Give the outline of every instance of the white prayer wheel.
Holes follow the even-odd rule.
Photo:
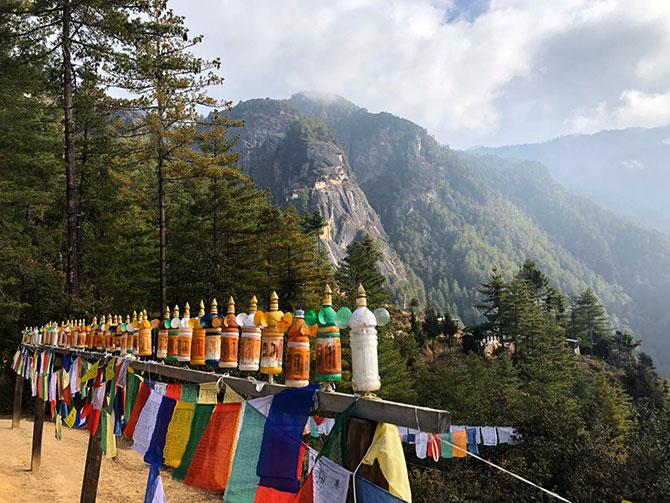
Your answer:
[[[379,390],[381,386],[378,363],[378,339],[376,327],[378,322],[374,313],[367,308],[366,292],[360,284],[357,291],[356,308],[349,319],[351,356],[352,380],[352,390],[357,393],[369,393]]]

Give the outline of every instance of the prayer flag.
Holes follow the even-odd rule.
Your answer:
[[[135,428],[141,413],[151,393],[151,389],[145,383],[141,383],[136,398],[132,407],[132,411],[129,417],[125,428],[123,434],[127,439],[131,440],[134,434]]]
[[[194,454],[210,419],[214,406],[213,404],[196,404],[187,445],[180,464],[173,473],[173,477],[177,480],[184,480],[191,463]]]
[[[168,427],[164,452],[164,462],[167,466],[175,468],[180,464],[188,442],[192,422],[195,410],[195,404],[178,400],[176,403],[172,418]]]
[[[164,459],[164,449],[166,441],[167,430],[171,420],[176,403],[174,399],[164,396],[161,401],[150,442],[148,449],[144,457],[144,461],[149,464],[154,464],[162,466]]]
[[[171,383],[167,385],[167,389],[165,394],[166,396],[175,400],[181,400],[181,384],[175,384]]]
[[[452,433],[453,440],[453,444],[458,448],[452,448],[452,456],[455,458],[461,458],[467,456],[467,435],[466,431],[456,431]]]
[[[477,428],[468,427],[466,428],[467,442],[467,450],[472,453],[479,454],[477,440]]]
[[[144,456],[149,448],[151,441],[163,396],[152,389],[143,409],[140,414],[133,433],[133,450]]]
[[[376,459],[380,466],[382,472],[389,485],[389,490],[392,494],[411,503],[411,492],[406,464],[403,450],[398,431],[396,426],[385,423],[378,423],[374,436],[368,451],[362,461],[364,464],[372,465]]]
[[[218,382],[208,382],[200,384],[199,389],[199,393],[197,403],[202,404],[217,404],[218,386]]]
[[[312,480],[313,503],[346,503],[350,480],[351,472],[329,459],[323,456],[318,456],[317,451],[311,450],[310,457],[314,457],[313,468],[310,476]]]
[[[260,455],[257,467],[257,474],[260,478],[260,485],[296,494],[301,486],[295,474],[300,461],[299,456],[302,446],[302,434],[310,412],[315,394],[318,388],[318,383],[302,388],[287,389],[274,396],[268,417],[266,421]]]
[[[365,503],[400,503],[404,501],[380,487],[368,481],[364,478],[358,475],[355,478],[355,482],[356,500]]]
[[[147,486],[145,494],[144,503],[167,503],[163,488],[162,481],[160,475],[160,468],[156,465],[150,465]]]
[[[276,489],[259,485],[257,489],[256,496],[254,502],[257,503],[295,503],[296,498],[298,495],[294,493],[281,491]],[[299,452],[297,468],[295,473],[297,478],[301,476],[305,449],[305,445],[301,443]]]

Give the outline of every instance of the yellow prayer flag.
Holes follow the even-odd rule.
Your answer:
[[[116,359],[116,357],[113,357],[108,363],[106,368],[105,371],[105,381],[109,381],[113,379],[115,375]]]
[[[226,385],[223,401],[225,403],[235,403],[244,402],[243,396],[241,396],[234,390],[228,385]]]
[[[385,423],[378,423],[372,442],[362,462],[368,465],[372,465],[376,459],[378,461],[382,472],[389,485],[389,492],[394,495],[406,501],[411,503],[411,492],[405,459],[399,434],[396,426]]]
[[[70,384],[70,379],[69,374],[65,369],[61,369],[61,375],[62,389],[63,389],[67,388]]]
[[[208,404],[217,403],[218,386],[218,382],[207,382],[199,385],[199,393],[197,403],[202,404]]]
[[[91,379],[94,379],[97,375],[100,361],[96,361],[96,363],[90,366],[84,374],[81,379],[82,384],[83,383],[87,382]]]
[[[106,435],[106,457],[109,459],[115,458],[117,454],[116,443],[114,432],[114,412],[108,414],[104,414],[107,423],[105,431]]]
[[[65,417],[65,422],[67,426],[71,428],[73,427],[76,420],[77,410],[73,407],[66,418]]]
[[[192,422],[195,410],[195,404],[191,402],[177,401],[167,432],[164,450],[164,460],[165,465],[175,468],[179,466],[187,446],[190,434]]]
[[[457,458],[462,458],[467,456],[467,431],[456,431],[452,433],[453,443],[458,448],[452,448],[452,457]]]

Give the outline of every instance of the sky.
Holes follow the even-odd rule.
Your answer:
[[[171,0],[174,12],[185,16],[192,35],[204,35],[203,43],[194,51],[198,56],[221,59],[225,85],[210,90],[212,96],[236,102],[253,98],[287,98],[297,92],[306,91],[337,94],[372,112],[387,111],[422,125],[441,142],[459,148],[544,141],[560,135],[639,126],[647,127],[670,124],[670,0],[209,0]]]

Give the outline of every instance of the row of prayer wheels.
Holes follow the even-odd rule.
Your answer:
[[[235,313],[235,301],[230,297],[225,315],[219,313],[216,299],[212,300],[209,313],[205,314],[204,304],[201,300],[197,317],[190,317],[190,307],[187,302],[182,318],[177,305],[172,312],[166,307],[161,320],[149,321],[145,311],[128,316],[124,323],[121,316],[103,316],[99,325],[96,317],[89,327],[83,320],[48,324],[41,329],[24,329],[23,342],[73,348],[87,348],[147,357],[152,355],[152,329],[157,329],[155,358],[195,365],[216,365],[225,369],[238,368],[242,371],[258,371],[272,377],[282,373],[285,333],[287,338],[286,351],[286,385],[292,387],[301,387],[310,384],[310,338],[315,338],[316,379],[320,382],[336,382],[341,380],[341,354],[340,329],[350,328],[352,376],[352,387],[356,393],[369,393],[381,388],[378,367],[376,326],[386,324],[390,317],[386,309],[368,310],[365,289],[359,284],[355,311],[343,306],[336,312],[332,305],[332,291],[326,284],[320,310],[298,310],[293,314],[280,312],[278,295],[272,291],[268,311],[258,311],[256,296],[251,297],[248,313]]]

